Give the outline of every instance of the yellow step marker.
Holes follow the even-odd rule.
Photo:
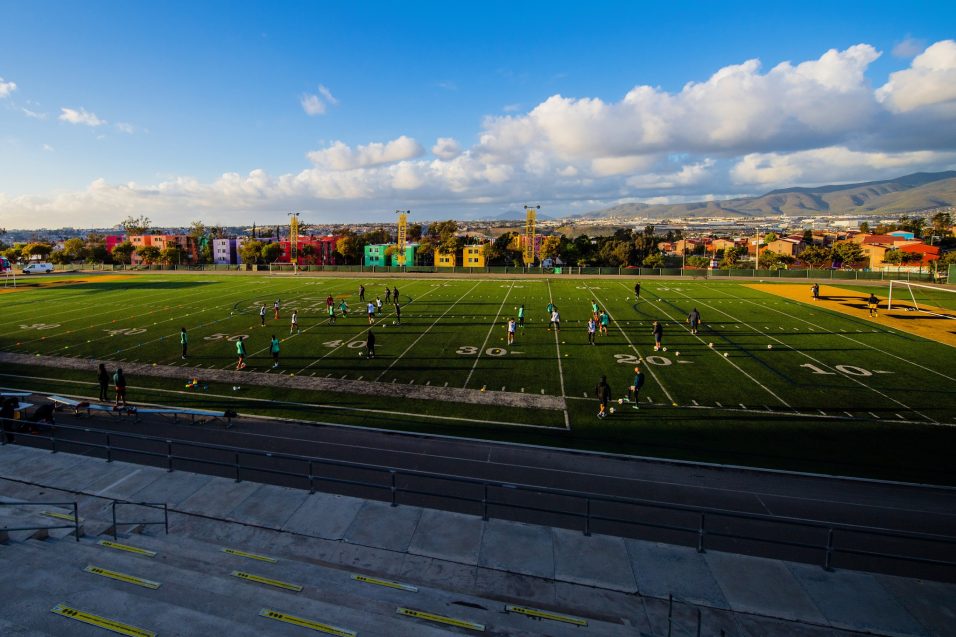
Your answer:
[[[89,565],[85,567],[84,571],[93,574],[155,590],[162,585],[158,582],[152,581],[123,573]]]
[[[357,581],[411,592],[417,592],[418,588],[414,586],[393,581],[369,577],[361,575],[352,574],[352,579]]]
[[[61,616],[72,619],[116,633],[132,637],[156,637],[156,633],[127,624],[96,615],[61,604],[59,604],[50,611]]]
[[[259,611],[259,616],[314,630],[339,637],[357,637],[356,632],[311,620],[283,613],[275,610],[263,608]]]
[[[450,617],[425,612],[407,608],[400,607],[395,611],[401,615],[454,626],[481,632],[485,632],[485,625]]]
[[[148,550],[133,546],[119,543],[107,540],[99,540],[98,544],[105,547],[117,550],[119,550],[141,555],[152,558],[158,554],[154,551]]]
[[[46,511],[42,511],[41,514],[47,517],[63,520],[71,522],[75,522],[76,520],[73,515],[63,513]],[[84,521],[80,517],[80,522]]]
[[[255,560],[271,563],[277,563],[276,559],[263,555],[251,553],[229,548],[221,548],[222,552],[233,555]]]
[[[587,620],[571,616],[554,613],[538,609],[514,605],[506,605],[505,609],[508,612],[522,614],[533,618],[551,620],[571,624],[577,626],[586,627],[588,624]]]
[[[289,583],[241,571],[232,571],[231,575],[238,578],[275,587],[296,592],[301,592],[304,588],[300,585]]]

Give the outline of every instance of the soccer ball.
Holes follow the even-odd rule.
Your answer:
[[[770,349],[772,349],[772,344],[768,344],[767,347],[768,351]]]
[[[615,409],[614,407],[610,407],[610,410],[609,410],[611,414],[615,413]]]
[[[663,351],[666,352],[667,350],[667,348],[665,347],[663,347]]]
[[[618,404],[623,404],[623,398],[617,400]]]
[[[723,355],[724,357],[728,357],[729,355],[729,354],[725,352]]]
[[[241,387],[237,385],[232,387],[233,391],[238,391],[240,388]]]
[[[675,356],[678,357],[680,356],[680,352],[678,351],[679,352],[675,352]]]
[[[711,348],[713,348],[714,344],[711,342],[712,343],[708,343],[708,347]]]

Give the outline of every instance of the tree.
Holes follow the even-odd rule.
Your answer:
[[[540,248],[539,255],[542,260],[549,259],[554,259],[560,256],[561,242],[562,237],[557,235],[552,235],[544,238]]]
[[[642,263],[645,267],[654,268],[661,268],[665,267],[665,256],[659,252],[645,257]]]
[[[805,229],[802,239],[804,243],[808,246],[813,245],[814,241],[812,229]]]
[[[347,265],[354,261],[359,261],[362,257],[362,251],[364,247],[364,243],[353,233],[348,233],[340,238],[336,243],[336,249],[343,257]]]
[[[165,265],[170,265],[177,264],[181,261],[182,251],[178,246],[170,246],[165,248],[160,252],[159,259],[160,262]]]
[[[859,230],[861,233],[868,234],[870,233],[870,227],[868,222],[864,221],[859,224]]]
[[[299,257],[303,260],[308,263],[312,263],[314,260],[314,256],[316,251],[314,246],[311,244],[307,244],[298,249],[298,253]]]
[[[274,263],[281,255],[281,244],[273,242],[264,245],[261,249],[261,256],[266,263]]]
[[[412,224],[408,224],[406,232],[406,239],[411,241],[415,241],[419,240],[422,236],[423,228],[422,224],[418,223],[414,223]]]
[[[779,258],[781,255],[769,249],[765,249],[760,252],[757,267],[760,269],[775,269],[775,267],[778,263]]]
[[[47,243],[33,242],[22,247],[22,255],[25,260],[30,260],[35,257],[39,257],[41,260],[47,258],[53,250],[53,246]]]
[[[129,216],[119,224],[123,227],[123,228],[127,236],[147,234],[152,231],[152,223],[150,219],[144,215],[137,217]]]
[[[140,257],[144,264],[151,265],[159,260],[161,253],[159,247],[148,245],[150,246],[140,246],[135,249],[136,254]]]
[[[739,247],[729,247],[724,250],[722,259],[720,263],[720,269],[732,269],[738,265],[743,250]]]
[[[847,241],[843,241],[834,245],[832,249],[832,255],[835,265],[838,261],[845,267],[850,267],[860,264],[866,260],[866,256],[859,245],[855,243]]]
[[[777,240],[779,235],[772,231],[765,234],[763,240],[765,244],[767,244]]]
[[[501,254],[496,247],[494,242],[486,242],[482,248],[482,252],[485,264],[489,265],[501,258]]]
[[[114,246],[112,250],[112,256],[115,261],[122,263],[131,263],[131,257],[135,247],[129,241],[125,241]]]
[[[238,251],[241,259],[244,264],[256,264],[261,261],[263,242],[254,239],[244,241]]]
[[[819,268],[832,260],[832,252],[830,248],[821,246],[811,246],[800,253],[800,259],[808,265],[814,268]]]
[[[954,225],[952,215],[948,212],[940,212],[933,215],[930,219],[930,223],[932,224],[933,234],[944,237],[950,234],[950,228]]]
[[[72,238],[65,241],[62,250],[62,257],[68,262],[77,261],[81,261],[85,259],[88,252],[84,241],[79,238]]]
[[[691,267],[696,268],[708,268],[710,264],[710,258],[705,256],[690,256],[686,258],[686,264]]]

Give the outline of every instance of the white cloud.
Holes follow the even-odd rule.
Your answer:
[[[360,211],[394,209],[398,201],[440,214],[463,209],[500,208],[531,200],[581,211],[623,200],[688,201],[762,192],[779,187],[879,179],[921,170],[943,170],[956,166],[956,43],[948,39],[928,47],[875,91],[868,81],[866,71],[881,54],[867,43],[826,52],[811,61],[781,62],[765,70],[757,59],[726,66],[673,92],[640,84],[618,98],[552,95],[526,112],[491,116],[480,123],[475,144],[464,148],[456,138],[438,136],[429,153],[414,139],[404,134],[389,141],[350,145],[338,140],[307,154],[310,164],[301,171],[273,176],[261,169],[244,175],[228,172],[208,183],[182,176],[151,185],[96,180],[85,191],[41,197],[0,197],[0,214],[7,224],[75,223],[82,218],[98,221],[105,215],[148,214],[163,221],[173,215],[194,216],[257,211],[257,218],[284,209],[298,209],[339,221]],[[319,115],[338,100],[322,85],[314,95],[303,97],[303,108]],[[87,111],[65,109],[60,119],[93,126],[107,123]]]
[[[951,115],[956,113],[956,40],[944,40],[934,44],[914,58],[909,69],[892,73],[888,82],[876,91],[876,98],[891,111],[897,113],[904,113],[931,106],[945,107]]]
[[[425,150],[413,139],[405,135],[385,143],[371,143],[353,148],[340,141],[336,141],[324,149],[309,152],[307,156],[313,163],[322,168],[337,171],[342,171],[379,165],[410,159],[421,156]]]
[[[118,122],[115,126],[117,130],[123,133],[131,135],[135,133],[137,129],[134,125],[124,122]]]
[[[0,99],[8,97],[11,94],[18,88],[15,82],[9,81],[5,81],[3,77],[0,77]]]
[[[321,115],[326,113],[328,105],[337,105],[339,102],[325,85],[318,85],[318,95],[314,94],[303,94],[300,99],[300,103],[305,113],[311,116]]]
[[[462,150],[460,145],[454,138],[446,137],[439,137],[431,150],[432,154],[441,159],[445,160],[449,160],[460,155]]]
[[[108,122],[99,118],[93,113],[87,111],[83,108],[75,109],[63,107],[61,113],[58,117],[59,120],[73,124],[94,127],[102,126]]]
[[[866,180],[874,180],[884,177],[898,176],[903,173],[937,167],[945,168],[956,162],[956,150],[950,152],[922,151],[892,153],[855,151],[841,146],[786,153],[755,153],[746,155],[737,162],[729,172],[734,184],[756,185],[765,188],[788,186],[799,184],[825,184],[855,181],[864,176]]]
[[[42,120],[47,120],[47,113],[36,112],[24,107],[21,107],[21,111],[28,117],[35,119]]]
[[[50,145],[45,143],[42,145],[42,149],[46,152],[55,152],[55,148]]]

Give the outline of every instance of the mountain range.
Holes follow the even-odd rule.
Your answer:
[[[956,205],[956,171],[933,173],[916,173],[888,180],[850,184],[813,187],[798,187],[775,190],[759,196],[710,201],[675,204],[658,204],[626,203],[583,215],[587,217],[630,217],[663,218],[736,216],[771,216],[775,215],[802,216],[845,214],[871,214],[877,211],[892,214]]]

